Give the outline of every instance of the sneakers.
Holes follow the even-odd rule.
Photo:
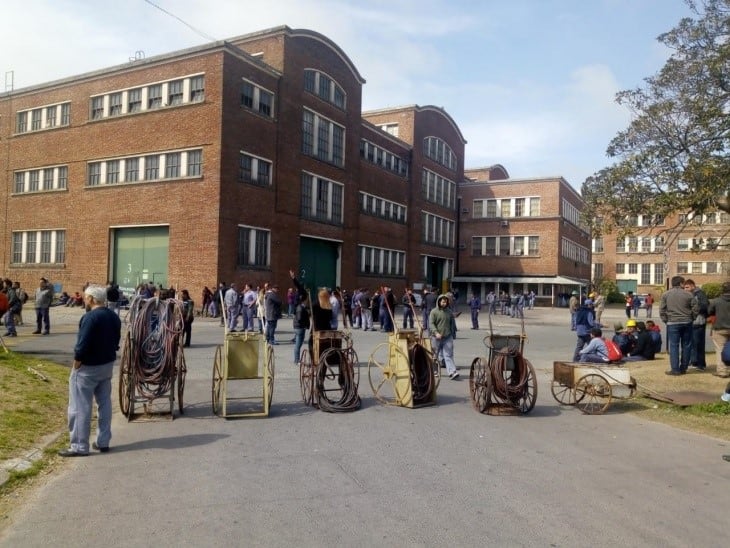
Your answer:
[[[79,452],[75,451],[69,448],[59,451],[58,455],[61,457],[84,457],[89,455],[88,451],[87,453]]]
[[[458,371],[455,372],[449,375],[449,378],[452,380],[456,380],[458,379],[460,375]]]
[[[93,442],[92,445],[92,449],[96,450],[102,453],[105,453],[110,451],[109,447],[102,447],[98,446],[96,442]]]
[[[37,334],[41,334],[41,331],[40,330],[36,330],[31,333],[35,335]]]
[[[665,370],[665,375],[674,376],[683,375],[684,373],[685,372],[670,370],[666,371]]]
[[[730,393],[726,393],[728,392],[724,393],[723,393],[720,398],[722,401],[730,403]]]

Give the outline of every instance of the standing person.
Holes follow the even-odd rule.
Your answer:
[[[361,310],[361,322],[363,331],[374,330],[371,305],[372,307],[372,301],[369,289],[367,288],[363,288],[359,297],[359,302]]]
[[[225,293],[224,298],[225,310],[227,314],[227,326],[229,331],[235,331],[237,326],[237,318],[239,314],[238,293],[236,284],[234,281]],[[244,330],[247,328],[244,324]]]
[[[300,293],[299,302],[295,308],[293,322],[293,326],[295,335],[294,344],[295,342],[294,353],[294,363],[299,364],[301,353],[301,349],[307,329],[309,329],[310,325],[309,298],[307,292]]]
[[[340,312],[342,309],[342,303],[339,288],[335,288],[332,292],[330,296],[330,302],[332,310],[331,330],[338,330],[338,324]],[[347,327],[346,325],[343,327]]]
[[[573,290],[568,304],[571,318],[571,330],[576,331],[576,314],[580,305],[579,294],[577,290]]]
[[[605,299],[603,295],[598,290],[594,295],[593,301],[594,303],[594,308],[595,320],[598,327],[602,327],[601,320],[602,315],[605,307]]]
[[[352,296],[346,289],[342,291],[342,305],[343,303],[345,321],[351,326],[353,325],[353,315]]]
[[[209,308],[213,298],[213,294],[210,289],[205,285],[201,294],[201,305],[200,316],[207,317],[209,313]]]
[[[287,303],[287,316],[292,317],[294,316],[297,302],[297,293],[293,287],[287,289],[286,301]]]
[[[429,323],[434,353],[437,358],[442,359],[446,367],[450,379],[454,380],[458,379],[459,374],[454,362],[454,340],[452,330],[453,315],[450,309],[450,301],[447,295],[443,294],[438,296],[437,303],[437,307],[432,310],[429,316]]]
[[[380,318],[381,316],[381,330],[389,333],[394,331],[394,323],[396,300],[391,287],[384,287],[381,299]]]
[[[494,292],[495,291],[490,291],[487,295],[486,300],[488,307],[488,313],[490,316],[494,314],[495,314],[495,302],[496,298]]]
[[[632,301],[632,307],[635,320],[637,318],[638,318],[639,311],[641,304],[641,300],[639,296],[638,295],[634,295]]]
[[[715,316],[710,335],[715,349],[716,371],[713,375],[723,378],[730,378],[730,364],[723,361],[722,356],[723,349],[730,339],[730,280],[722,284],[721,295],[711,301],[708,307],[708,316]]]
[[[4,316],[4,320],[6,328],[5,336],[16,337],[17,333],[14,321],[14,315],[19,312],[21,308],[21,304],[16,291],[11,280],[7,278],[3,280],[4,287],[3,291],[7,297],[8,305],[8,309]]]
[[[481,309],[481,301],[473,291],[471,297],[468,303],[470,309],[472,326],[473,330],[479,329],[479,322],[478,320],[479,316],[479,312]]]
[[[684,281],[684,289],[690,293],[697,301],[698,305],[698,313],[693,322],[692,329],[692,348],[690,358],[690,366],[703,372],[706,368],[706,359],[705,355],[706,337],[706,326],[708,313],[709,301],[704,291],[696,286],[695,282],[691,278]]]
[[[404,329],[408,328],[408,325],[410,325],[410,329],[414,329],[414,309],[416,305],[416,300],[411,288],[407,288],[404,294],[402,299],[403,309],[403,320],[402,325]]]
[[[243,300],[242,302],[243,310],[244,330],[249,331],[253,331],[254,327],[254,318],[256,310],[257,294],[251,285],[247,283],[244,287],[243,292]]]
[[[687,291],[683,289],[684,280],[683,276],[674,276],[671,280],[672,288],[661,295],[660,316],[666,326],[671,370],[666,371],[666,375],[681,375],[685,374],[689,364],[692,347],[692,324],[699,311],[697,300]]]
[[[226,290],[227,290],[225,282],[220,282],[217,289],[213,294],[211,306],[212,313],[213,317],[220,317],[220,327],[224,326],[225,318],[224,319],[223,303]]]
[[[430,319],[430,313],[436,308],[437,304],[436,293],[432,290],[424,289],[424,293],[422,301],[423,315],[423,330],[430,330],[429,317]]]
[[[112,403],[111,398],[111,382],[114,364],[121,335],[121,321],[119,316],[105,306],[106,298],[106,289],[101,286],[89,285],[84,292],[84,298],[87,311],[80,320],[76,344],[74,350],[74,360],[70,375],[69,384],[68,424],[70,435],[70,447],[59,452],[60,457],[88,456],[89,452],[89,442],[93,400],[97,401],[98,419],[96,440],[91,447],[103,453],[108,452],[111,436]]]
[[[576,314],[576,329],[577,341],[572,362],[578,362],[580,358],[580,351],[591,341],[591,330],[596,327],[593,309],[593,301],[587,298],[579,308]]]
[[[183,323],[184,331],[184,347],[190,347],[192,326],[194,318],[194,302],[191,298],[187,289],[181,290],[182,306]]]
[[[53,290],[46,278],[40,278],[39,286],[35,293],[36,330],[32,334],[39,334],[48,335],[50,332],[50,323],[49,310],[53,297]]]
[[[645,299],[646,317],[647,318],[652,318],[654,299],[653,295],[652,294],[648,294]]]
[[[626,295],[625,300],[625,312],[627,319],[631,319],[631,313],[633,306],[633,292],[629,291]]]
[[[266,341],[271,345],[278,345],[275,339],[275,333],[279,318],[282,316],[282,300],[279,294],[279,288],[278,284],[272,284],[271,286],[264,296],[264,305],[266,324]]]
[[[119,312],[119,305],[120,295],[118,287],[114,282],[110,280],[107,283],[106,289],[107,293],[107,301],[106,306],[118,314]]]

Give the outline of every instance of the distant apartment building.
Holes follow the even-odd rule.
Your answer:
[[[309,286],[377,287],[385,283],[398,291],[420,283],[444,288],[454,276],[457,245],[457,185],[463,180],[465,140],[455,122],[441,107],[414,105],[362,113],[362,87],[365,81],[345,52],[328,38],[313,31],[280,27],[201,46],[147,58],[52,82],[0,94],[0,166],[5,179],[0,195],[4,211],[0,241],[0,265],[5,275],[33,288],[42,275],[68,290],[77,290],[87,281],[115,280],[128,292],[143,281],[190,289],[194,294],[221,281],[289,284],[289,269],[293,267]]]
[[[514,293],[535,292],[539,304],[556,306],[564,303],[564,296],[575,290],[586,290],[590,283],[591,261],[591,239],[587,228],[580,222],[584,203],[578,192],[561,177],[529,179],[511,179],[502,165],[486,168],[465,170],[466,181],[459,186],[459,222],[457,274],[452,281],[466,294],[473,292],[483,298],[489,291]]]
[[[697,216],[680,214],[666,219],[655,219],[649,215],[641,215],[626,219],[627,226],[632,229],[631,235],[620,236],[616,233],[607,234],[600,238],[594,238],[592,244],[593,257],[592,278],[596,284],[605,279],[615,281],[620,292],[651,293],[668,286],[669,280],[674,274],[693,279],[697,285],[712,282],[724,282],[730,278],[730,215],[723,212]]]

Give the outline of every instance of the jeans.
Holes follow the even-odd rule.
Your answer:
[[[577,338],[576,348],[575,348],[572,362],[579,362],[581,357],[580,354],[580,350],[582,350],[584,346],[590,342],[591,337],[590,333],[585,335],[578,335]]]
[[[49,308],[35,308],[36,315],[36,319],[37,331],[41,332],[43,324],[45,326],[45,331],[47,334],[50,330]]]
[[[681,324],[667,324],[667,337],[669,350],[670,366],[672,371],[681,373],[686,371],[689,364],[692,347],[692,322]]]
[[[301,347],[302,347],[306,331],[306,328],[294,328],[295,337],[294,358],[294,362],[297,363],[300,361]]]
[[[403,317],[403,329],[406,329],[408,327],[408,323],[410,323],[410,329],[413,329],[414,325],[414,319],[413,310],[410,305],[405,305]]]
[[[700,369],[705,369],[706,365],[705,351],[706,339],[706,325],[699,326],[694,324],[692,327],[692,346],[690,358],[690,363]]]
[[[91,425],[93,400],[96,400],[98,411],[97,435],[96,442],[99,447],[108,447],[111,439],[112,404],[111,399],[111,383],[114,361],[106,364],[90,366],[83,365],[78,369],[72,368],[69,380],[68,424],[70,435],[70,447],[73,452],[89,453],[89,441]]]
[[[236,328],[238,323],[237,319],[239,312],[238,306],[233,306],[227,307],[228,317],[228,329],[233,332]]]
[[[471,309],[471,316],[472,328],[474,329],[478,329],[479,327],[478,316],[479,318],[479,309]]]
[[[453,337],[449,336],[449,337],[438,339],[432,336],[432,347],[434,351],[434,356],[438,359],[443,359],[446,368],[448,376],[457,371],[453,357],[454,353],[454,344]]]
[[[275,331],[277,326],[278,320],[276,319],[271,319],[266,321],[266,341],[270,344],[276,344],[275,337]]]

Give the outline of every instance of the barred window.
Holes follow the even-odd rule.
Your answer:
[[[237,263],[238,267],[268,267],[270,263],[269,257],[270,253],[270,231],[263,229],[247,226],[238,226],[238,246]]]
[[[122,114],[123,108],[123,97],[121,92],[110,94],[109,99],[109,116],[117,116]]]
[[[202,150],[193,150],[188,152],[188,166],[187,175],[190,177],[197,176],[201,176],[202,172]]]
[[[205,77],[201,75],[191,78],[190,83],[190,102],[199,102],[204,101],[205,97]]]
[[[128,90],[128,104],[127,113],[133,113],[140,112],[142,108],[142,90],[143,89],[139,88]]]
[[[148,87],[147,109],[149,110],[156,109],[162,107],[162,84],[156,84]]]
[[[167,105],[172,106],[179,105],[183,103],[183,80],[176,80],[168,83],[168,92]]]
[[[118,160],[107,161],[107,167],[106,180],[107,184],[119,182],[120,164]]]
[[[171,153],[166,155],[165,170],[165,178],[176,178],[180,177],[181,165],[181,153],[177,152],[175,153]]]
[[[148,181],[153,180],[159,179],[159,156],[156,155],[144,156],[145,164],[145,171],[144,180]]]

